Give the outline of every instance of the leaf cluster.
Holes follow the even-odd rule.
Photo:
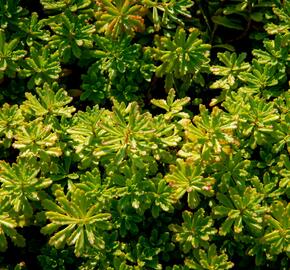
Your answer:
[[[290,205],[290,114],[289,69],[290,57],[289,30],[290,2],[261,0],[253,1],[237,0],[233,1],[117,0],[92,1],[88,0],[50,0],[16,1],[0,1],[0,265],[9,269],[77,269],[81,270],[104,269],[163,269],[168,270],[209,269],[289,269],[290,245]],[[13,267],[10,261],[11,254],[19,254]],[[39,262],[30,262],[30,252]]]

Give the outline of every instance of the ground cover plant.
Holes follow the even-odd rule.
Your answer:
[[[290,1],[262,0],[192,1],[184,0],[1,0],[0,5],[0,269],[88,270],[99,269],[161,269],[170,270],[275,269],[286,270],[290,268],[290,90]]]

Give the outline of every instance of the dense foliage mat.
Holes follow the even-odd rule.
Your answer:
[[[290,1],[250,0],[206,1],[170,0],[1,0],[0,8],[0,269],[77,269],[81,270],[104,269],[162,269],[171,270],[273,269],[287,270],[290,266],[290,93],[289,89],[290,61]]]

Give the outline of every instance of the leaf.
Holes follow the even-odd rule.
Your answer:
[[[97,23],[96,25],[99,32],[104,32],[106,36],[112,36],[115,40],[117,37],[121,37],[125,34],[133,36],[135,32],[141,32],[145,29],[143,16],[146,11],[142,6],[137,4],[134,2],[130,3],[129,1],[109,1],[105,0],[100,6],[100,9],[96,12],[97,19]]]
[[[189,116],[185,113],[179,113],[183,110],[183,106],[185,106],[188,102],[189,104],[190,98],[188,97],[174,100],[175,98],[175,91],[172,87],[169,92],[168,95],[167,100],[161,100],[163,99],[156,100],[158,99],[153,99],[152,98],[151,103],[158,107],[163,108],[165,111],[166,109],[166,114],[164,116],[166,120],[171,120],[174,116],[178,116],[184,118],[188,118]]]
[[[207,66],[209,61],[208,57],[209,53],[210,45],[203,43],[201,39],[198,38],[199,33],[195,32],[190,33],[186,40],[186,31],[181,27],[177,29],[173,38],[170,38],[166,36],[160,37],[156,35],[155,42],[155,47],[151,49],[153,56],[154,60],[163,62],[156,69],[156,74],[158,77],[162,77],[165,75],[168,82],[173,81],[169,79],[172,75],[176,78],[180,78],[186,80],[189,75],[195,77],[198,75],[202,68]],[[165,84],[168,90],[173,87],[173,82]]]
[[[0,192],[7,198],[12,205],[14,209],[19,215],[24,214],[25,217],[31,217],[33,213],[33,209],[29,201],[40,201],[40,192],[44,189],[51,185],[52,181],[48,178],[38,177],[40,170],[37,163],[31,159],[19,159],[17,163],[13,163],[11,167],[8,163],[2,161],[0,164],[0,182],[2,183]]]
[[[54,203],[49,200],[44,200],[43,205],[46,209],[46,217],[52,222],[42,229],[42,233],[49,234],[55,233],[50,239],[50,244],[54,245],[57,248],[61,248],[66,244],[75,246],[75,252],[76,256],[81,256],[85,251],[87,249],[86,244],[94,245],[98,231],[102,230],[111,229],[108,223],[111,216],[109,213],[102,213],[102,208],[98,203],[97,206],[93,200],[84,196],[85,192],[77,188],[70,194],[65,195],[60,187],[56,187],[55,193],[58,204]],[[59,229],[60,225],[67,225],[60,230]]]
[[[227,28],[229,28],[239,30],[243,30],[243,27],[238,20],[232,19],[227,18],[229,17],[223,16],[212,16],[211,18],[213,22],[219,25],[221,25]]]
[[[55,83],[51,85],[44,83],[43,88],[37,88],[37,93],[39,97],[38,98],[30,93],[26,93],[27,100],[23,102],[21,106],[21,110],[26,113],[35,115],[37,117],[49,115],[58,116],[71,117],[73,112],[74,112],[76,108],[67,106],[72,100],[72,98],[68,96],[67,92],[66,92]]]
[[[199,247],[206,246],[206,241],[210,239],[212,235],[216,235],[216,229],[212,228],[213,220],[209,217],[204,217],[205,211],[201,208],[193,214],[188,211],[183,211],[182,216],[184,221],[181,226],[173,224],[169,225],[169,230],[174,231],[174,241],[179,242],[185,253],[188,253],[190,249],[198,248]]]

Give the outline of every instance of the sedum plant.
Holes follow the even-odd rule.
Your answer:
[[[5,105],[2,109],[4,117],[11,117],[11,127],[3,120],[2,139],[11,141],[4,147],[19,150],[17,161],[12,165],[5,161],[1,161],[0,178],[0,194],[12,203],[10,208],[3,208],[5,213],[3,219],[11,222],[12,231],[3,229],[5,237],[18,234],[17,228],[35,222],[43,234],[49,235],[49,243],[60,250],[72,246],[76,255],[84,260],[80,269],[129,267],[159,269],[170,262],[171,257],[184,262],[186,268],[206,269],[211,266],[229,269],[233,267],[232,260],[239,254],[229,252],[228,241],[241,247],[240,253],[246,256],[255,256],[256,260],[262,263],[278,255],[284,256],[287,252],[287,221],[281,217],[287,216],[287,211],[281,215],[278,201],[282,199],[282,205],[286,205],[285,196],[289,196],[288,179],[289,162],[284,145],[269,156],[267,140],[260,140],[254,149],[249,142],[249,134],[244,132],[255,123],[250,132],[265,133],[274,145],[282,140],[277,136],[270,134],[249,116],[251,111],[264,126],[278,124],[288,118],[287,94],[267,103],[260,96],[252,97],[242,92],[227,96],[222,104],[226,109],[214,107],[211,113],[202,106],[199,114],[190,121],[190,114],[182,108],[189,103],[189,98],[175,99],[174,89],[170,90],[167,99],[155,99],[151,102],[166,112],[153,115],[149,112],[142,112],[136,101],[127,105],[114,101],[112,110],[96,106],[74,114],[75,108],[69,104],[72,100],[57,83],[50,85],[45,83],[42,88],[37,88],[37,95],[26,93],[26,100],[19,106]],[[162,238],[147,236],[156,229]],[[252,152],[260,148],[259,159]],[[248,246],[247,250],[241,251],[244,245]],[[206,147],[202,154],[201,147]],[[177,215],[182,212],[182,219]]]
[[[208,249],[207,251],[203,250],[204,249],[196,250],[194,252],[194,259],[186,259],[185,261],[185,265],[189,267],[191,269],[203,270],[204,269],[229,269],[233,268],[234,264],[232,262],[228,261],[228,257],[225,252],[221,252],[220,256],[217,252],[217,248],[213,243]]]
[[[289,255],[289,235],[290,231],[289,227],[289,223],[290,207],[288,202],[288,204],[278,201],[271,204],[271,210],[272,215],[267,215],[266,220],[269,226],[267,233],[263,237],[262,241],[266,243],[270,249],[274,254],[278,254],[284,251]]]
[[[258,62],[262,64],[271,64],[278,67],[279,72],[285,72],[285,65],[290,62],[289,61],[288,50],[289,46],[286,41],[281,35],[277,35],[274,40],[264,40],[264,46],[266,50],[266,51],[259,49],[254,49],[252,52],[255,57],[256,57]]]
[[[1,162],[0,167],[1,175],[0,180],[1,184],[1,197],[5,198],[10,201],[13,206],[13,210],[19,215],[24,215],[27,219],[33,215],[33,208],[30,201],[39,201],[43,195],[42,196],[41,191],[51,185],[52,181],[51,179],[43,177],[38,177],[40,170],[37,166],[37,163],[32,159],[19,159],[18,162],[11,165],[5,162]],[[30,166],[26,165],[30,162]]]
[[[51,18],[50,22],[48,22],[49,25],[54,34],[50,40],[48,44],[53,50],[57,49],[61,58],[62,58],[65,63],[70,61],[73,57],[80,58],[82,53],[83,48],[93,48],[93,41],[92,37],[95,31],[96,31],[94,26],[86,23],[86,17],[82,15],[75,16],[73,13],[67,10],[61,14]]]
[[[92,56],[99,60],[98,62],[101,70],[108,73],[110,80],[114,79],[118,73],[124,73],[128,70],[132,70],[131,72],[137,69],[140,65],[138,61],[141,55],[141,46],[138,44],[131,45],[131,39],[127,37],[119,41],[113,41],[109,38],[99,36],[95,36],[96,43],[99,49],[92,52]]]
[[[189,10],[193,5],[193,2],[188,0],[177,1],[175,0],[141,0],[142,4],[147,8],[152,10],[150,14],[150,18],[154,25],[154,29],[158,32],[161,28],[161,26],[165,28],[174,28],[174,24],[184,25],[183,20],[178,16],[190,19],[191,17]]]
[[[58,137],[56,133],[52,131],[52,126],[43,124],[39,119],[35,119],[37,120],[32,121],[20,129],[16,131],[14,138],[15,138],[15,142],[13,144],[14,148],[20,149],[20,156],[27,157],[41,157],[45,159],[49,156],[54,156],[58,157],[63,153],[58,143]]]
[[[55,187],[55,194],[58,204],[50,200],[44,200],[43,203],[45,209],[47,209],[46,216],[51,222],[42,229],[42,233],[49,234],[55,233],[50,239],[50,244],[54,245],[56,248],[60,248],[66,243],[69,245],[74,245],[76,255],[79,256],[84,252],[88,244],[91,245],[103,246],[103,239],[96,236],[96,230],[98,229],[102,231],[111,228],[108,219],[112,216],[108,213],[102,213],[103,206],[100,204],[96,204],[84,197],[84,192],[80,190],[75,190],[66,196],[60,187]],[[63,229],[58,230],[59,228]]]
[[[136,96],[135,92],[139,91],[139,85],[151,81],[151,75],[155,68],[152,62],[142,52],[142,46],[139,44],[131,44],[131,38],[127,37],[117,41],[115,41],[110,38],[103,37],[96,35],[94,39],[99,49],[87,51],[86,59],[90,62],[92,58],[97,61],[88,68],[88,73],[82,76],[83,82],[81,86],[83,91],[80,98],[84,100],[89,98],[100,102],[112,95],[121,100],[131,100]]]
[[[0,25],[1,29],[11,28],[16,25],[19,19],[27,15],[29,11],[25,9],[19,5],[20,1],[18,0],[5,0],[7,1],[2,1],[0,4]]]
[[[209,241],[212,236],[216,234],[216,229],[213,228],[213,220],[209,217],[205,217],[205,212],[202,207],[193,214],[187,210],[182,213],[183,222],[181,226],[176,224],[171,224],[169,227],[170,230],[174,232],[174,241],[180,242],[182,249],[187,254],[191,249],[206,246],[208,245],[207,241]]]
[[[15,217],[8,215],[11,210],[11,206],[9,202],[6,197],[2,197],[0,203],[1,201],[0,212],[0,220],[1,218],[0,227],[0,250],[1,252],[5,251],[8,247],[8,243],[7,238],[8,237],[12,240],[15,245],[19,247],[24,247],[25,245],[25,238],[17,232],[18,223]]]
[[[95,108],[90,109],[88,108],[85,112],[79,111],[76,115],[73,122],[67,132],[71,138],[73,148],[74,148],[79,159],[81,160],[81,164],[86,167],[90,165],[93,161],[91,157],[95,148],[95,144],[96,146],[100,140],[97,135],[100,131],[99,124],[101,117],[104,111],[103,110],[99,110],[98,106],[93,107]]]
[[[201,200],[200,195],[209,196],[213,196],[213,191],[212,186],[215,182],[215,179],[208,177],[208,178],[203,176],[203,169],[201,164],[193,164],[187,161],[187,163],[180,159],[177,159],[177,167],[173,167],[171,174],[166,174],[165,179],[174,190],[174,195],[175,199],[179,199],[186,193],[188,193],[187,198],[187,203],[190,208],[196,208],[199,204]]]
[[[112,38],[116,38],[122,36],[123,34],[134,35],[135,32],[139,32],[144,31],[145,27],[144,22],[143,15],[146,10],[143,6],[138,4],[139,1],[133,0],[134,1],[122,0],[105,0],[101,1],[97,1],[98,8],[96,14],[97,21],[96,25],[99,32],[104,32],[106,36],[111,36]]]
[[[68,105],[72,100],[72,98],[68,96],[67,92],[62,88],[58,89],[60,88],[56,82],[51,85],[45,82],[42,88],[38,87],[36,90],[37,96],[33,95],[29,92],[25,93],[26,99],[21,106],[22,112],[27,115],[32,115],[35,117],[56,117],[58,116],[70,118],[75,110],[74,107]]]
[[[59,78],[59,73],[60,75],[61,69],[59,59],[59,53],[57,52],[51,53],[48,47],[41,48],[41,53],[32,46],[29,57],[25,58],[22,64],[23,68],[19,74],[23,77],[30,77],[27,85],[30,90],[35,86],[39,86],[46,82],[51,82]]]
[[[74,190],[71,194],[66,196],[60,187],[55,187],[55,195],[59,204],[59,205],[50,200],[44,200],[43,203],[45,209],[47,209],[46,216],[51,222],[42,229],[43,234],[50,234],[55,233],[50,239],[50,244],[54,245],[57,248],[63,247],[65,243],[75,246],[75,252],[78,257],[83,253],[84,253],[87,245],[98,245],[101,249],[103,245],[103,241],[101,237],[96,237],[96,230],[104,230],[109,229],[110,225],[108,221],[110,217],[110,213],[102,213],[102,204],[95,204],[88,199],[85,199],[83,190]],[[63,229],[58,230],[59,228]]]
[[[246,0],[230,1],[225,5],[220,5],[218,1],[212,0],[209,4],[209,10],[211,14],[211,20],[215,23],[217,27],[222,27],[226,30],[233,29],[236,31],[242,31],[236,39],[241,39],[245,35],[247,35],[250,28],[252,24],[267,21],[274,15],[270,12],[272,6],[278,3],[278,1],[269,1],[267,0],[250,2]]]
[[[91,5],[92,1],[90,0],[59,0],[55,1],[49,0],[40,0],[40,2],[43,6],[44,10],[48,12],[60,12],[65,9],[69,9],[70,11],[75,12],[79,10],[82,10],[87,8]]]
[[[21,39],[23,40],[25,39],[27,45],[30,46],[34,46],[41,47],[41,42],[46,42],[50,40],[50,34],[48,30],[44,29],[46,25],[45,20],[46,19],[39,19],[38,13],[34,12],[33,11],[30,18],[23,18],[18,24],[18,26],[22,32],[21,35]]]
[[[9,104],[5,103],[2,107],[0,113],[0,132],[1,136],[4,140],[1,141],[3,144],[9,147],[9,143],[8,146],[7,144],[13,137],[18,126],[23,123],[24,119],[23,115],[22,115],[20,110],[19,110],[17,105],[10,106]]]
[[[2,79],[5,75],[12,78],[16,76],[16,73],[20,71],[19,64],[20,59],[21,59],[26,55],[26,51],[21,49],[17,48],[19,44],[19,39],[16,38],[6,43],[6,39],[4,31],[0,29],[0,79]]]
[[[231,53],[227,51],[223,53],[218,53],[217,57],[224,65],[225,66],[215,65],[211,66],[210,71],[215,75],[222,76],[224,77],[214,82],[211,86],[212,89],[221,88],[227,90],[231,89],[235,89],[237,87],[238,83],[236,80],[237,77],[241,72],[246,71],[250,69],[250,64],[245,62],[246,56],[245,52],[239,55],[235,53]]]
[[[188,83],[193,79],[197,79],[199,76],[202,69],[206,67],[209,62],[209,53],[210,45],[203,43],[201,39],[198,38],[199,34],[198,31],[192,31],[187,38],[186,31],[182,28],[178,28],[174,36],[170,38],[166,36],[162,37],[156,36],[155,42],[155,46],[152,50],[153,58],[157,61],[161,61],[161,65],[156,68],[156,75],[159,77],[166,76],[165,82],[165,86],[168,90],[175,85],[174,79],[182,79],[184,83]]]
[[[150,142],[150,139],[153,135],[154,129],[151,127],[150,114],[140,114],[136,103],[132,103],[127,108],[122,104],[115,103],[113,113],[107,116],[107,121],[103,121],[100,125],[104,132],[101,136],[101,146],[95,149],[94,155],[99,156],[103,156],[110,159],[113,158],[115,164],[121,163],[123,159],[128,158],[138,157],[142,159],[142,156],[146,156],[146,152],[151,150],[149,148],[155,148],[154,142]]]
[[[100,102],[106,99],[109,95],[111,89],[111,85],[110,82],[106,76],[106,75],[102,74],[102,70],[100,69],[100,65],[98,61],[97,62],[91,65],[87,71],[87,73],[82,75],[82,81],[81,88],[82,92],[80,96],[81,101],[82,100],[89,100],[96,101]]]
[[[246,83],[246,85],[240,88],[240,91],[250,94],[264,94],[268,88],[278,85],[278,81],[275,67],[270,65],[271,64],[266,65],[266,68],[263,67],[265,66],[260,64],[256,61],[253,61],[253,70],[250,72],[241,72],[238,77],[241,81]]]
[[[263,214],[266,210],[266,208],[259,204],[262,201],[263,197],[257,193],[255,189],[247,188],[241,191],[234,188],[230,188],[228,196],[224,194],[217,194],[217,197],[221,205],[213,208],[213,212],[218,218],[226,216],[226,220],[222,224],[219,230],[220,235],[225,235],[231,232],[232,225],[234,233],[241,233],[246,225],[254,234],[261,234],[262,228],[261,224],[263,219]]]
[[[267,32],[271,35],[279,34],[281,33],[287,38],[289,35],[289,16],[290,4],[288,0],[287,0],[283,2],[275,5],[273,6],[273,10],[274,14],[278,17],[278,22],[275,23],[271,22],[268,23],[265,28]]]
[[[166,100],[162,99],[152,99],[151,102],[154,105],[167,111],[166,112],[163,117],[167,120],[171,120],[176,117],[188,119],[186,118],[189,118],[189,114],[182,111],[183,110],[183,106],[187,105],[189,103],[190,99],[191,98],[187,97],[180,99],[175,99],[176,95],[175,91],[172,87],[169,91],[168,95]]]
[[[15,1],[7,0],[0,3],[0,269],[77,269],[82,270],[105,269],[157,269],[174,270],[205,269],[289,269],[290,136],[289,55],[289,1],[255,1],[121,0],[92,1],[88,0],[67,0]]]
[[[196,115],[193,119],[193,124],[189,121],[184,121],[185,127],[185,135],[187,140],[183,145],[179,153],[182,157],[190,157],[195,160],[220,160],[222,156],[221,153],[228,154],[231,150],[232,145],[238,144],[238,142],[234,136],[234,132],[237,127],[237,121],[221,110],[217,107],[214,107],[210,115],[208,109],[206,109],[204,105],[200,105],[200,115]]]
[[[230,111],[232,115],[238,114],[242,117],[236,117],[239,118],[239,124],[243,130],[243,136],[249,137],[248,143],[253,149],[260,145],[264,144],[270,136],[269,135],[273,130],[273,123],[279,119],[279,115],[278,115],[273,103],[267,103],[264,99],[254,98],[250,96],[246,106],[242,107],[244,108],[238,112],[234,112],[235,109],[233,105],[238,103],[232,102],[234,103],[230,104],[226,101],[223,105]]]

